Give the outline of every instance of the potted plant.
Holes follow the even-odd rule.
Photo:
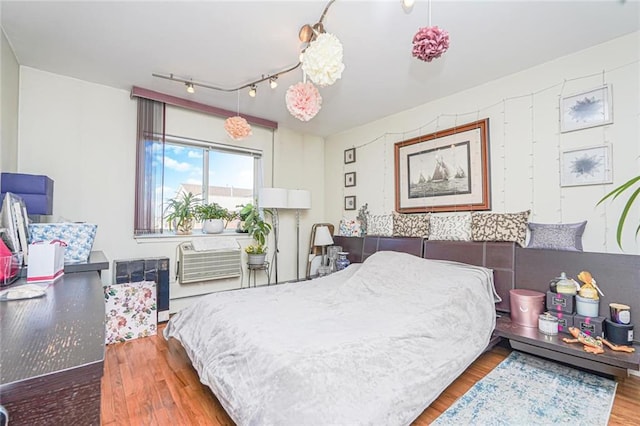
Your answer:
[[[248,262],[247,260],[248,265],[263,265],[265,262],[267,251],[267,247],[259,244],[255,245],[250,245],[245,248],[245,253],[246,251],[248,258]]]
[[[191,233],[196,215],[196,208],[201,199],[190,192],[186,193],[181,193],[177,196],[169,201],[166,209],[165,210],[165,219],[167,220],[170,230],[175,229],[177,235],[187,235]]]
[[[248,256],[248,264],[253,265],[260,265],[264,264],[267,250],[266,245],[267,238],[271,230],[271,225],[263,220],[258,209],[252,204],[246,204],[241,210],[239,214],[241,219],[244,217],[242,228],[252,236],[256,243],[245,248],[245,251]],[[271,212],[268,210],[264,209],[267,214]]]
[[[222,233],[224,230],[228,221],[232,219],[234,215],[225,208],[214,202],[196,206],[196,212],[198,219],[203,222],[203,232],[210,234]]]
[[[249,203],[247,204],[236,205],[240,209],[235,214],[239,220],[236,228],[236,232],[241,233],[247,233],[247,230],[245,228],[245,219],[252,213],[253,209],[253,204]]]

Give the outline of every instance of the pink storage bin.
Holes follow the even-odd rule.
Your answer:
[[[522,289],[512,289],[510,292],[510,306],[512,323],[527,327],[538,328],[538,316],[545,311],[545,294],[537,291]]]

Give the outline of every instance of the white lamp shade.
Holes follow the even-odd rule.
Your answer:
[[[288,208],[293,209],[311,209],[311,195],[310,191],[306,190],[297,190],[289,189],[288,192]]]
[[[325,246],[333,244],[333,240],[328,227],[326,226],[320,226],[316,228],[315,234],[314,245],[317,246]]]
[[[288,193],[287,189],[281,188],[261,188],[259,191],[258,203],[260,207],[265,208],[287,208],[288,202]]]

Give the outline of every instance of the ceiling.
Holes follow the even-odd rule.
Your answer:
[[[441,58],[428,63],[411,58],[411,40],[417,29],[428,25],[428,1],[418,0],[409,14],[403,10],[399,1],[360,1],[338,0],[330,8],[324,20],[325,29],[339,38],[343,44],[345,71],[334,85],[319,89],[324,101],[318,115],[308,122],[299,121],[288,113],[284,99],[287,87],[302,80],[302,72],[298,69],[280,77],[278,87],[273,90],[265,83],[259,84],[257,97],[250,99],[245,88],[239,93],[197,88],[194,94],[187,94],[184,84],[153,77],[152,73],[169,74],[220,87],[237,87],[296,64],[303,44],[297,39],[301,25],[317,23],[327,1],[124,1],[42,2],[1,0],[2,26],[20,64],[126,90],[136,86],[170,94],[231,110],[243,113],[277,121],[281,125],[303,133],[327,136],[434,100],[632,32],[640,29],[640,10],[638,1],[432,1],[431,22],[450,32],[451,47]]]

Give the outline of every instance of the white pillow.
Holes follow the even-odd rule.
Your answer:
[[[367,235],[384,236],[393,236],[393,219],[392,215],[367,215]]]
[[[471,213],[464,213],[466,214],[454,215],[440,215],[432,214],[430,218],[430,229],[429,240],[450,240],[471,241]]]
[[[361,224],[359,220],[343,218],[340,222],[339,227],[338,235],[348,237],[358,237],[362,236],[361,233]]]

